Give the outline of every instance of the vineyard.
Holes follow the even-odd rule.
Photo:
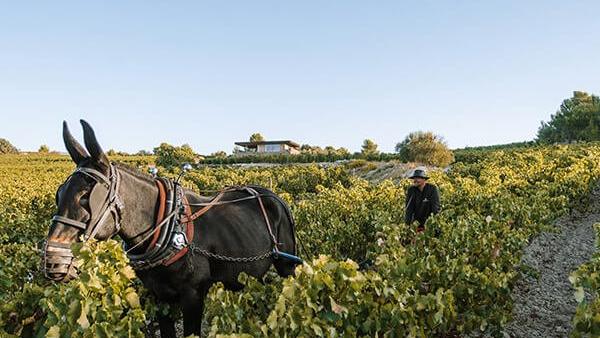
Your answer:
[[[296,276],[284,279],[270,272],[265,283],[244,275],[239,276],[247,289],[236,293],[213,286],[206,307],[206,331],[208,336],[314,337],[456,337],[485,334],[500,336],[502,327],[511,320],[511,290],[522,271],[520,264],[522,250],[532,236],[549,228],[553,220],[581,205],[600,178],[600,144],[571,145],[466,152],[448,171],[433,170],[431,181],[439,187],[442,198],[442,212],[430,219],[424,233],[417,235],[416,228],[404,224],[404,196],[410,182],[405,179],[373,183],[349,173],[357,171],[355,162],[324,168],[313,165],[292,165],[258,168],[201,167],[185,176],[185,186],[206,194],[229,185],[250,183],[264,185],[282,196],[291,206],[297,225],[300,254],[307,262],[296,269]],[[81,276],[67,284],[52,284],[41,273],[40,249],[55,207],[55,191],[74,168],[67,156],[51,155],[0,155],[0,336],[33,337],[144,337],[151,329],[150,324],[158,311],[174,311],[157,305],[135,277],[119,244],[115,241],[74,245],[74,250],[80,262]],[[582,296],[585,289],[595,297],[600,287],[600,255],[571,276],[581,303],[574,320],[577,336],[600,332],[600,301],[596,298],[587,303]],[[125,156],[112,158],[145,169],[152,157]],[[177,173],[163,168],[160,173],[168,177]]]

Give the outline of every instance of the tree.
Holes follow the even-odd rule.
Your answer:
[[[265,140],[265,138],[259,133],[255,133],[251,135],[249,141],[252,142],[261,142]]]
[[[361,147],[361,154],[368,156],[371,155],[375,155],[379,154],[378,147],[378,146],[373,140],[369,139],[365,139]]]
[[[15,154],[19,152],[17,148],[12,145],[9,141],[3,138],[0,138],[0,154]]]
[[[314,146],[307,144],[303,144],[300,148],[301,153],[314,155],[325,154],[326,154],[326,150],[325,150],[318,146]]]
[[[326,146],[324,149],[319,146],[314,146],[307,144],[303,144],[300,148],[301,153],[302,157],[302,161],[332,161],[340,159],[344,159],[350,157],[350,152],[345,148],[336,148],[332,146]]]
[[[144,149],[140,150],[136,153],[136,155],[141,156],[147,156],[152,155],[152,152],[147,150],[142,150]]]
[[[343,147],[341,147],[336,150],[336,151],[339,156],[346,157],[350,156],[350,151],[347,149]]]
[[[195,163],[199,157],[194,151],[188,144],[184,144],[178,147],[171,145],[167,143],[161,143],[159,147],[154,148],[154,153],[156,156],[156,164],[168,168],[178,166],[180,166],[184,163]]]
[[[537,135],[537,140],[541,143],[557,143],[579,141],[591,141],[600,140],[600,97],[579,91],[575,91],[572,98],[564,100],[556,113],[552,114],[549,122],[542,122]]]
[[[130,156],[130,154],[126,152],[122,151],[117,151],[113,149],[108,149],[110,150],[106,151],[106,155],[111,156]]]
[[[38,150],[38,153],[43,153],[45,154],[49,153],[49,147],[46,145],[44,144],[40,146]]]
[[[326,146],[323,150],[324,153],[329,156],[336,157],[345,157],[349,156],[350,152],[345,148],[341,147],[340,148],[336,148],[332,146]]]
[[[416,162],[424,164],[433,165],[441,167],[445,167],[454,161],[454,156],[451,150],[448,148],[446,143],[441,136],[436,135],[431,132],[426,132],[418,131],[409,134],[403,141],[397,144],[395,150],[399,154],[401,159],[406,162]]]
[[[227,153],[224,151],[218,151],[213,153],[209,156],[211,157],[220,158],[225,158],[227,157]]]

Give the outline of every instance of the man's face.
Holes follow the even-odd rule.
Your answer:
[[[416,177],[412,179],[413,181],[413,185],[416,186],[420,186],[424,184],[426,180],[422,178]]]

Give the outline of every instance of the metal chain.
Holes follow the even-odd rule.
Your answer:
[[[193,253],[197,253],[210,258],[223,261],[239,263],[244,263],[253,262],[266,259],[274,255],[273,251],[270,251],[263,254],[254,256],[246,257],[232,257],[210,252],[206,250],[190,245],[190,248]]]

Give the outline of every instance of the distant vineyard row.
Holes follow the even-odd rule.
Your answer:
[[[449,172],[433,171],[431,181],[441,188],[443,211],[431,219],[424,234],[417,236],[414,228],[403,224],[404,193],[409,181],[373,183],[351,176],[344,167],[291,166],[243,169],[202,167],[187,175],[186,184],[200,191],[216,190],[228,185],[255,183],[272,188],[290,203],[297,223],[298,235],[305,249],[299,252],[309,261],[296,270],[296,276],[284,279],[269,273],[266,285],[243,275],[239,278],[247,285],[245,292],[233,293],[216,286],[211,291],[206,312],[210,322],[210,336],[237,334],[256,336],[387,336],[404,337],[461,336],[468,332],[485,331],[496,336],[509,320],[512,306],[509,292],[519,274],[518,267],[523,246],[529,238],[584,198],[600,177],[600,145],[572,145],[492,151],[479,154],[476,161],[457,162]],[[45,238],[49,219],[54,210],[54,192],[74,166],[70,162],[42,156],[0,156],[0,335],[64,337],[119,336],[143,337],[146,324],[157,312],[169,310],[156,307],[127,264],[125,257],[117,242],[93,243],[76,249],[81,261],[82,273],[79,279],[63,285],[50,284],[40,274],[39,242]]]

